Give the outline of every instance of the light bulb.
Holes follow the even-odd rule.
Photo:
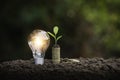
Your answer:
[[[43,30],[35,30],[29,35],[28,39],[28,43],[30,48],[31,48],[33,55],[34,61],[35,59],[35,64],[41,64],[41,66],[44,62],[44,59],[45,53],[48,47],[50,42],[50,38],[47,32]]]

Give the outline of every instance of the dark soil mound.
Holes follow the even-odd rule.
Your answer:
[[[120,59],[116,59],[112,58],[108,59],[98,58],[82,58],[76,59],[80,61],[71,60],[67,58],[63,58],[65,59],[61,59],[61,63],[59,64],[53,64],[51,60],[46,59],[44,65],[35,65],[33,61],[33,59],[29,60],[20,60],[10,61],[4,62],[0,64],[0,80],[120,80]]]

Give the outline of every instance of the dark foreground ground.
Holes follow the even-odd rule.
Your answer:
[[[81,58],[77,59],[81,62],[76,62],[71,60],[67,58],[63,58],[65,59],[61,59],[61,63],[59,64],[53,64],[51,60],[46,59],[44,65],[35,65],[33,61],[33,59],[29,60],[20,60],[10,61],[4,62],[0,64],[0,80],[120,80],[120,57],[119,59],[109,58],[111,59],[95,58]]]

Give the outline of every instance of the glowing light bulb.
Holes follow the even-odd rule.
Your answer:
[[[41,64],[41,66],[44,62],[44,59],[45,53],[48,47],[50,42],[50,38],[48,34],[48,33],[43,30],[35,30],[29,35],[28,39],[28,43],[30,48],[31,48],[33,55],[34,61],[35,59],[35,64]]]

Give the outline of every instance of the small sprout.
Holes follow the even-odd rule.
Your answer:
[[[50,35],[55,39],[55,45],[57,45],[57,42],[59,39],[62,38],[62,35],[59,36],[56,35],[58,34],[59,28],[58,26],[56,26],[53,28],[53,33],[50,32],[47,33]],[[54,33],[54,34],[53,34]]]
[[[58,32],[59,29],[56,25],[53,29],[54,34],[56,35]]]

